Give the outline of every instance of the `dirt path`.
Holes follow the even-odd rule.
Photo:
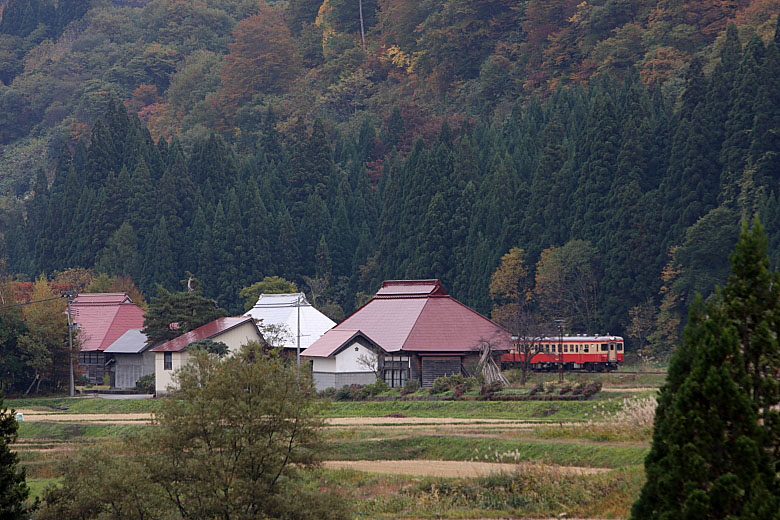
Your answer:
[[[441,418],[403,417],[348,417],[344,418],[325,418],[326,425],[335,427],[354,426],[427,426],[450,425],[482,425],[492,427],[529,427],[547,424],[550,422],[498,419]],[[120,424],[136,424],[151,421],[153,417],[153,413],[87,414],[74,414],[29,410],[16,410],[23,413],[25,422],[78,422]]]
[[[364,461],[326,461],[322,463],[328,469],[350,469],[365,472],[402,475],[440,477],[451,478],[464,478],[484,476],[494,473],[512,473],[532,469],[537,472],[541,465],[546,470],[571,474],[592,474],[610,471],[609,469],[599,468],[563,466],[531,464],[495,463],[458,461],[412,460],[394,461],[390,460]]]
[[[24,414],[24,422],[81,422],[98,423],[121,424],[136,424],[151,421],[153,414],[149,413],[102,414],[78,414],[56,413],[28,410],[16,410]]]

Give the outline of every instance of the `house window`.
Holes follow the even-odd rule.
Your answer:
[[[164,370],[172,370],[172,353],[170,352],[164,352]]]
[[[384,356],[383,372],[384,380],[390,387],[402,387],[409,378],[410,369],[409,368],[409,356]]]

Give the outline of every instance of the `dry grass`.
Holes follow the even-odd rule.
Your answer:
[[[537,429],[536,434],[543,438],[579,438],[597,441],[632,441],[647,442],[651,438],[657,400],[653,397],[632,397],[623,399],[620,408],[616,411],[610,411],[598,404],[594,405],[592,413],[585,414],[590,418],[585,422],[577,425],[545,426]]]

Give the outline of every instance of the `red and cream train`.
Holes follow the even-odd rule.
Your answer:
[[[605,336],[574,335],[559,337],[543,337],[531,355],[531,369],[538,371],[551,371],[558,370],[560,362],[563,366],[563,370],[574,370],[602,372],[616,370],[618,366],[624,359],[624,341],[622,337],[609,335]],[[524,355],[516,342],[515,348],[501,357],[502,368],[519,368],[524,360]]]

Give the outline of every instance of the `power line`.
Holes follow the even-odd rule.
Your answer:
[[[59,297],[54,297],[46,299],[20,303],[2,306],[0,306],[0,310],[8,309],[16,307],[24,306],[33,304],[38,303],[62,299],[65,296],[57,296]]]

